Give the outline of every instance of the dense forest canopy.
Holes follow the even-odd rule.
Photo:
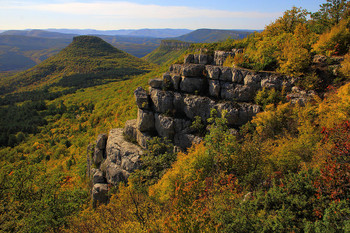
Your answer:
[[[133,173],[128,181],[110,189],[110,204],[92,207],[88,191],[89,182],[86,177],[86,148],[99,134],[115,127],[122,127],[125,121],[136,117],[136,107],[133,101],[133,91],[139,86],[146,87],[148,79],[160,76],[168,67],[158,67],[153,71],[139,75],[131,74],[111,82],[87,86],[75,86],[60,76],[61,82],[44,83],[41,90],[21,90],[2,97],[0,109],[2,134],[0,139],[0,232],[350,232],[350,122],[350,57],[349,53],[350,29],[350,2],[345,0],[327,0],[315,14],[296,7],[289,10],[259,33],[255,33],[242,40],[228,39],[222,42],[193,44],[189,50],[168,57],[172,62],[176,55],[180,61],[185,54],[201,49],[210,53],[216,50],[242,49],[243,52],[226,61],[224,65],[276,72],[299,78],[299,87],[304,90],[316,90],[315,99],[304,106],[292,105],[285,97],[283,91],[265,90],[258,92],[255,101],[264,106],[264,111],[258,114],[252,121],[241,127],[235,136],[228,128],[225,117],[218,117],[214,109],[208,121],[209,127],[202,143],[194,145],[185,152],[174,153],[168,141],[158,138],[151,140],[142,158],[142,167]],[[67,76],[89,81],[91,73],[81,73]],[[107,44],[94,55],[111,55]],[[98,63],[87,64],[94,71],[101,71]],[[148,70],[149,66],[137,60],[133,60],[138,66]],[[68,47],[65,51],[73,57],[77,50]],[[33,76],[23,74],[26,82]],[[58,57],[66,64],[70,64],[69,60]],[[113,56],[128,56],[117,52]],[[81,52],[88,56],[83,45]],[[111,68],[111,63],[106,63],[106,69]],[[85,67],[83,61],[78,67]]]

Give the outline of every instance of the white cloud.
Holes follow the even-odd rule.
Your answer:
[[[31,5],[27,4],[23,5],[18,4],[10,6],[4,6],[0,8],[5,8],[29,10],[35,10],[47,12],[51,12],[78,15],[101,16],[112,18],[117,18],[124,19],[128,18],[133,19],[173,19],[196,18],[259,18],[275,18],[280,16],[280,12],[276,13],[248,12],[239,12],[219,10],[193,8],[184,6],[171,6],[149,5],[145,5],[123,1],[119,2],[92,2],[88,3],[76,2],[65,2],[49,4],[41,4]]]

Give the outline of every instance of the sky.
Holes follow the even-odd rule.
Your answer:
[[[294,6],[303,8],[314,13],[325,0],[207,0],[120,0],[105,0],[101,1],[95,0],[0,0],[0,30],[23,29],[45,29],[52,28],[109,30],[126,29],[157,28],[179,28],[195,29],[204,28],[227,29],[263,29],[265,25],[269,24],[282,15],[285,10],[289,10]]]

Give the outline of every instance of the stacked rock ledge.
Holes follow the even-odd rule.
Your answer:
[[[256,72],[246,69],[223,67],[226,58],[242,52],[238,49],[231,52],[216,51],[214,56],[203,54],[191,54],[185,57],[184,64],[175,64],[171,65],[168,72],[164,73],[162,79],[153,79],[149,81],[149,88],[148,92],[141,87],[137,88],[134,93],[138,110],[137,119],[126,121],[124,129],[112,129],[108,135],[99,135],[96,142],[93,159],[96,169],[91,170],[93,183],[92,194],[94,202],[107,203],[108,185],[116,185],[120,182],[126,182],[131,172],[140,167],[140,157],[147,146],[147,142],[155,136],[166,138],[172,141],[174,145],[174,150],[189,148],[194,143],[199,143],[203,140],[190,125],[199,117],[205,128],[212,109],[216,109],[220,118],[224,111],[227,122],[233,133],[238,132],[234,129],[246,123],[262,110],[260,106],[253,103],[256,92],[264,88],[274,88],[278,90],[293,91],[289,96],[291,102],[304,104],[311,98],[313,93],[304,93],[295,86],[297,79],[270,72]]]

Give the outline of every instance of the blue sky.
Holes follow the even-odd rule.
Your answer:
[[[121,1],[111,0],[98,1],[94,0],[0,0],[0,30],[19,29],[26,29],[30,28],[35,29],[58,28],[111,30],[116,29],[164,28],[186,28],[191,29],[206,28],[229,29],[263,29],[265,25],[269,24],[282,15],[284,11],[290,9],[294,6],[301,7],[313,12],[318,11],[319,5],[327,1],[325,0],[268,0],[264,1],[260,0],[177,0],[173,1],[167,0],[125,0]]]

